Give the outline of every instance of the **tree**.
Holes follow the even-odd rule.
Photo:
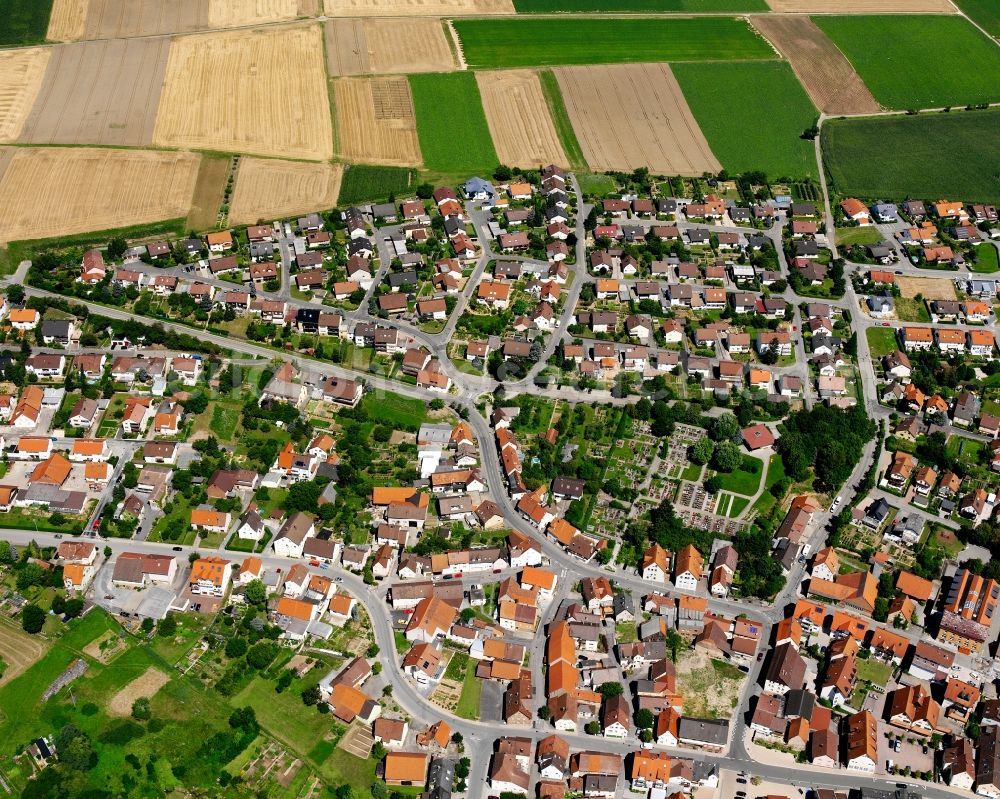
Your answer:
[[[275,643],[268,641],[260,641],[249,648],[246,654],[246,658],[248,665],[255,669],[260,670],[267,668],[278,654],[278,647]]]
[[[57,732],[55,742],[60,762],[72,769],[79,771],[88,771],[92,766],[92,761],[96,758],[89,735],[72,724],[66,724]]]
[[[142,631],[147,634],[149,633],[154,629],[155,623],[153,619],[149,617],[144,618],[140,626]]]
[[[177,620],[173,614],[169,614],[160,620],[157,626],[157,634],[161,637],[170,637],[176,634],[177,626]]]
[[[589,721],[585,726],[585,730],[586,734],[591,735],[597,735],[600,731],[600,723],[597,721]]]
[[[317,704],[321,697],[320,689],[316,686],[312,686],[301,693],[302,700],[305,705],[309,706]]]
[[[719,441],[731,440],[735,438],[739,431],[739,424],[735,415],[731,413],[724,413],[726,414],[713,418],[709,424],[708,431],[712,439]]]
[[[244,594],[245,600],[250,604],[256,606],[263,606],[266,602],[266,588],[260,579],[253,579],[246,587]]]
[[[225,653],[228,658],[238,658],[247,653],[248,645],[246,639],[239,637],[234,637],[227,642],[225,649]]]
[[[53,598],[50,609],[55,615],[61,615],[65,612],[66,601],[64,596],[58,594]]]
[[[69,618],[78,618],[82,612],[84,603],[82,598],[77,597],[65,601],[64,614]]]
[[[600,686],[599,691],[605,700],[617,697],[622,695],[624,691],[622,684],[618,682],[606,682]]]
[[[46,614],[41,608],[34,604],[27,604],[22,611],[22,627],[24,631],[32,634],[36,634],[40,632],[45,622]]]
[[[743,460],[743,456],[738,445],[731,441],[722,441],[716,447],[712,459],[712,464],[714,468],[721,472],[731,472],[739,468]]]
[[[25,294],[24,288],[19,284],[12,284],[6,287],[6,293],[8,301],[13,305],[19,305],[24,302]]]
[[[146,697],[140,697],[133,702],[131,713],[133,718],[142,721],[148,720],[152,717],[151,704],[150,699]]]
[[[444,401],[439,398],[434,398],[429,404],[430,409],[435,411],[443,409],[444,405]]]
[[[111,239],[108,244],[106,250],[110,261],[116,261],[121,259],[129,247],[125,238],[119,236]]]
[[[701,465],[708,463],[712,458],[716,447],[715,443],[709,438],[703,437],[696,442],[692,447],[689,456],[690,460],[695,463]]]
[[[642,708],[636,713],[635,720],[636,726],[641,729],[652,728],[655,722],[655,718],[651,710],[647,708]]]
[[[110,558],[114,552],[110,546],[106,545],[103,550],[103,554],[105,558]]]

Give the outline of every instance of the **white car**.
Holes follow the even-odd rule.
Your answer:
[[[833,502],[831,507],[834,508],[838,507],[841,502],[842,498],[838,495]]]

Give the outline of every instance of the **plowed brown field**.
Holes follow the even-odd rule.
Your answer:
[[[21,132],[23,124],[31,110],[43,81],[52,48],[30,48],[26,49],[0,51],[0,142],[10,142],[16,140]]]
[[[250,224],[262,220],[271,220],[317,209],[335,207],[339,193],[342,168],[339,164],[311,164],[268,159],[242,158],[240,164],[229,210],[229,223],[234,224]]]
[[[721,169],[697,123],[669,66],[665,64],[631,64],[625,65],[567,67],[554,69],[569,116],[588,165],[593,171],[630,170],[645,166],[655,173],[678,175],[699,175],[707,171],[715,173]]]
[[[238,31],[181,37],[172,42],[153,140],[156,145],[198,148],[320,160],[332,157],[332,127],[322,49],[322,33],[318,25],[249,31]]]
[[[23,126],[21,141],[39,144],[97,144],[131,146],[144,146],[151,142],[170,46],[167,37],[78,42],[54,47],[37,100]]]
[[[339,135],[339,155],[347,160],[394,165],[419,165],[421,157],[409,84],[405,76],[371,78],[345,78],[335,81],[336,113]]]
[[[553,163],[567,167],[568,163],[548,108],[537,73],[531,70],[506,70],[476,73],[484,110],[497,154],[501,163],[513,166],[532,167]]]
[[[66,148],[14,148],[0,179],[0,242],[58,236],[117,228],[187,216],[201,157],[191,153],[104,149]],[[0,164],[7,159],[0,154]]]
[[[84,29],[78,38],[89,39],[119,38],[178,33],[188,33],[206,29],[208,22],[208,0],[89,0]]]
[[[809,17],[800,15],[755,15],[752,19],[753,24],[787,59],[817,108],[827,114],[868,114],[880,112],[881,108],[847,58]]]
[[[511,0],[324,0],[325,15],[332,16],[365,17],[374,16],[431,16],[438,17],[480,15],[485,14],[514,14],[515,10]]]

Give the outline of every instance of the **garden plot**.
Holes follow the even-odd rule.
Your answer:
[[[35,103],[24,122],[20,140],[27,143],[42,144],[96,144],[126,146],[143,146],[151,143],[171,43],[165,38],[138,39],[114,39],[61,45],[50,49],[51,57]]]
[[[262,30],[219,33],[180,37],[172,42],[153,140],[158,146],[187,147],[326,161],[333,156],[333,135],[322,49],[322,34],[318,24]],[[267,98],[266,113],[262,113],[261,98]]]
[[[334,87],[339,135],[339,155],[347,160],[405,166],[419,165],[421,158],[412,98],[406,76],[374,78],[344,78],[335,82]]]
[[[189,210],[201,157],[192,153],[104,149],[60,148],[49,149],[21,148],[8,157],[0,151],[0,164],[9,161],[0,178],[0,242],[42,238],[118,228],[183,217]]]
[[[526,167],[552,163],[568,167],[567,158],[552,120],[538,75],[533,70],[506,70],[476,73],[485,113],[498,157],[501,163]]]
[[[24,123],[31,110],[42,84],[52,48],[29,48],[25,49],[0,51],[0,142],[11,142],[17,139],[21,132]]]
[[[793,70],[817,108],[827,114],[877,114],[881,108],[867,87],[843,54],[821,30],[806,16],[761,15],[752,18],[753,25],[789,60]]]
[[[573,127],[588,164],[593,171],[624,170],[647,166],[653,173],[691,175],[720,171],[721,167],[699,127],[669,66],[665,64],[624,65],[563,67],[554,70]]]
[[[229,221],[233,224],[248,224],[263,219],[281,218],[320,208],[331,208],[336,205],[342,172],[341,165],[321,165],[298,162],[251,158],[241,158],[230,206]]]

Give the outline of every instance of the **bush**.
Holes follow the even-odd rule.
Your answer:
[[[140,697],[133,702],[131,713],[133,718],[142,721],[147,721],[151,719],[152,715],[150,698],[144,697]]]
[[[46,614],[41,608],[33,604],[28,604],[22,611],[22,627],[24,631],[33,634],[39,633],[44,625]]]

